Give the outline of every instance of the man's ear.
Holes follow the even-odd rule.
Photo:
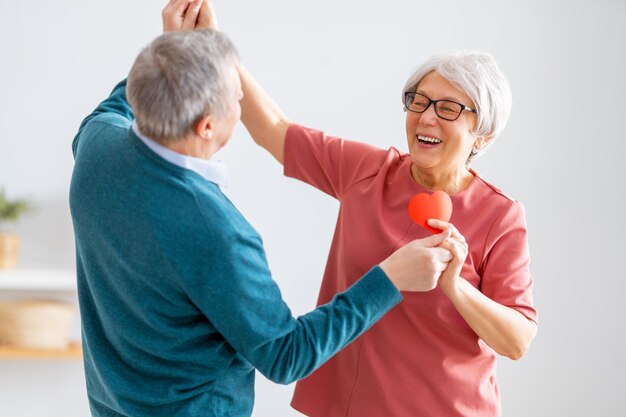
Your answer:
[[[204,115],[198,122],[195,129],[195,133],[200,137],[205,140],[210,140],[213,138],[215,130],[215,124],[213,119],[211,115]]]

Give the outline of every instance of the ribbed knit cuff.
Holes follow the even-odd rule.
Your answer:
[[[401,294],[382,269],[377,265],[371,269],[358,281],[350,287],[350,291],[358,293],[360,297],[375,305],[380,311],[381,315],[385,313],[400,302],[403,298]]]

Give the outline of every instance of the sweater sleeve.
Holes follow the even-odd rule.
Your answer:
[[[192,300],[222,335],[228,343],[265,376],[274,382],[287,384],[306,376],[365,331],[401,300],[401,295],[382,270],[377,265],[345,292],[337,294],[330,302],[296,319],[292,317],[290,310],[282,298],[278,286],[273,280],[268,268],[261,240],[258,236],[238,234],[220,243],[220,253],[213,256],[206,272],[211,279],[194,280],[192,286],[186,289]]]
[[[72,145],[72,150],[75,158],[78,151],[80,140],[84,133],[94,121],[101,119],[106,119],[110,123],[116,125],[130,124],[134,119],[134,115],[126,97],[126,79],[116,85],[108,98],[101,102],[94,111],[83,120],[76,135],[73,140]]]

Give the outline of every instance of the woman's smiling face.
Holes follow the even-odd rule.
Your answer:
[[[423,113],[417,113],[407,110],[406,119],[406,130],[409,152],[415,169],[437,175],[451,175],[461,169],[465,169],[465,164],[473,146],[481,146],[484,139],[478,137],[473,133],[477,124],[476,114],[463,110],[457,120],[452,121],[441,119],[436,115],[434,105],[431,104]],[[433,100],[449,100],[457,102],[474,109],[475,106],[469,96],[436,72],[432,71],[422,78],[417,87],[417,92]]]

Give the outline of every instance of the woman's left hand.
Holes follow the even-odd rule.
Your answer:
[[[433,227],[443,230],[449,229],[451,232],[451,236],[438,246],[448,250],[452,253],[453,258],[448,264],[447,268],[443,271],[438,283],[442,290],[447,293],[455,288],[458,283],[461,272],[468,253],[468,245],[464,237],[456,228],[453,224],[443,221],[435,219],[429,219],[428,224]]]

